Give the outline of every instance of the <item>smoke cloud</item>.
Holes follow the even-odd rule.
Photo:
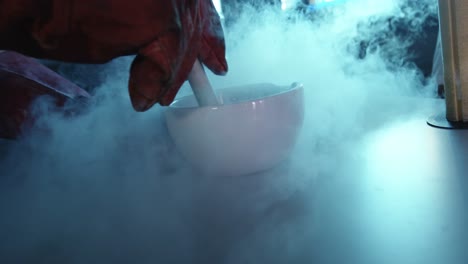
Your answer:
[[[353,257],[360,247],[341,240],[333,241],[345,227],[337,225],[335,230],[324,228],[322,215],[332,212],[339,204],[328,191],[333,184],[336,190],[350,188],[350,177],[359,175],[360,143],[367,134],[399,116],[418,114],[421,110],[415,107],[414,99],[435,96],[435,82],[414,64],[414,55],[408,48],[425,34],[424,25],[430,17],[436,17],[436,1],[394,1],[351,0],[340,6],[309,16],[298,10],[286,10],[245,8],[241,16],[226,29],[227,53],[231,71],[224,77],[209,75],[216,88],[263,82],[285,85],[300,81],[305,87],[306,113],[304,126],[294,153],[289,160],[270,171],[243,177],[206,177],[195,173],[176,150],[165,128],[162,108],[157,106],[145,113],[134,113],[127,95],[128,68],[132,58],[119,58],[99,70],[99,86],[93,90],[94,99],[80,114],[70,117],[47,111],[47,97],[33,106],[44,113],[35,128],[20,141],[0,141],[0,263],[332,263],[341,256]],[[68,76],[71,80],[84,85],[95,72],[92,66],[81,66]],[[403,36],[394,22],[402,23],[410,33]],[[191,93],[186,83],[179,96]],[[351,214],[335,216],[353,221]],[[411,103],[401,98],[412,98]]]

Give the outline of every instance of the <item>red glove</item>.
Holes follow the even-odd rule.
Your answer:
[[[86,63],[102,63],[119,56],[137,54],[131,68],[129,86],[130,97],[134,108],[138,111],[145,111],[157,103],[168,106],[174,99],[181,86],[187,78],[193,64],[197,58],[216,74],[221,75],[227,72],[224,37],[219,18],[211,0],[83,0],[79,1],[67,0],[1,0],[0,5],[0,49],[14,50],[34,57]]]

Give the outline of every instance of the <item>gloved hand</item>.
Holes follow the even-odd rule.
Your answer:
[[[169,105],[188,76],[193,64],[197,58],[216,74],[221,75],[227,72],[224,37],[219,17],[211,0],[83,0],[79,1],[67,0],[1,0],[0,5],[0,49],[14,50],[33,57],[85,63],[103,63],[119,56],[138,54],[130,67],[129,92],[133,108],[138,111],[146,111],[156,103],[163,105]]]

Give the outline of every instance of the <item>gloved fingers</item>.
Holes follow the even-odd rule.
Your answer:
[[[161,66],[141,55],[138,55],[132,63],[130,71],[129,85],[128,86],[130,99],[133,107],[136,111],[143,112],[151,108],[154,104],[158,102],[164,90],[167,89],[167,84],[161,79],[165,79],[161,76],[167,75]]]
[[[168,105],[173,101],[181,86],[185,82],[200,51],[202,35],[202,24],[199,16],[195,15],[198,10],[192,9],[192,14],[181,17],[181,26],[182,27],[161,33],[153,42],[140,50],[138,55],[132,64],[130,72],[129,91],[132,105],[136,111],[145,111],[151,108],[154,104],[158,103],[163,106]]]
[[[133,62],[130,70],[129,89],[129,93],[133,108],[137,111],[143,112],[151,108],[154,104],[158,103],[161,105],[168,105],[172,102],[180,88],[186,79],[196,58],[196,52],[187,48],[178,41],[179,37],[177,34],[170,33],[159,38],[143,49]]]
[[[212,2],[213,1],[202,1],[201,12],[204,20],[201,46],[199,53],[199,59],[214,73],[218,75],[225,75],[228,70],[228,66],[225,55],[225,49],[226,51],[224,34],[219,15],[216,10]]]
[[[169,105],[174,99],[183,84],[187,79],[193,65],[197,57],[197,53],[195,51],[199,49],[197,44],[193,44],[195,49],[181,49],[180,47],[163,45],[163,43],[168,43],[172,41],[163,41],[157,40],[156,43],[152,43],[150,48],[146,48],[143,54],[139,54],[133,62],[130,70],[129,89],[129,94],[133,108],[137,111],[144,112],[151,108],[154,104],[158,103],[164,106]]]
[[[226,60],[225,51],[225,45],[224,40],[222,41],[219,40],[210,36],[203,36],[202,41],[202,47],[200,51],[199,58],[212,72],[218,75],[225,75],[228,71],[228,64]]]
[[[225,47],[224,36],[219,16],[214,6],[210,0],[199,0],[196,5],[189,8],[190,12],[180,18],[180,28],[161,33],[153,42],[140,50],[132,65],[130,72],[129,91],[132,105],[136,111],[146,111],[157,103],[164,106],[169,105],[174,99],[183,83],[187,80],[189,74],[197,58],[216,74],[221,75],[225,74],[228,68],[225,56]]]
[[[177,68],[179,61],[180,54],[179,35],[176,31],[168,31],[160,36],[147,46],[141,49],[139,53],[136,57],[131,66],[129,84],[129,94],[133,108],[137,111],[143,112],[151,108],[154,104],[159,102],[164,93],[171,87],[174,72]]]
[[[186,53],[182,60],[180,66],[175,73],[176,73],[172,81],[171,86],[161,98],[160,105],[165,106],[170,105],[173,101],[184,82],[187,80],[190,73],[197,58],[197,54],[194,50]]]

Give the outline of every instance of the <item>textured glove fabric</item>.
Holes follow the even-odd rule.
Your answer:
[[[155,104],[169,105],[188,76],[193,64],[197,58],[216,74],[225,74],[228,68],[225,56],[224,36],[218,14],[210,0],[79,0],[0,0],[0,49],[14,50],[33,57],[85,63],[103,63],[119,56],[137,55],[131,67],[129,82],[129,92],[133,108],[138,111],[146,111]]]

